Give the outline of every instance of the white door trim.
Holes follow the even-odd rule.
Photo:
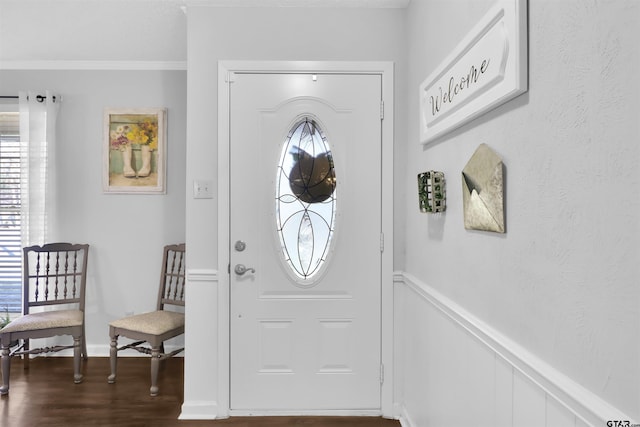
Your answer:
[[[229,77],[233,72],[274,73],[327,73],[378,74],[382,76],[382,93],[385,113],[382,122],[382,224],[381,249],[385,240],[382,256],[381,279],[381,305],[381,360],[384,367],[384,381],[381,387],[381,415],[390,418],[394,416],[393,409],[393,148],[394,110],[393,99],[394,70],[392,62],[326,62],[304,61],[220,61],[218,67],[218,261],[219,280],[218,293],[218,382],[217,387],[218,419],[230,416],[230,346],[229,342],[230,326],[229,274],[225,274],[228,270],[230,255],[229,250],[230,228],[229,208],[230,198],[229,190],[230,180],[229,170],[230,138],[229,121],[230,117],[229,102],[230,102]]]

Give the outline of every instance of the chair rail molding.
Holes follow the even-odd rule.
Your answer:
[[[503,335],[430,286],[411,274],[397,270],[394,274],[394,285],[397,289],[401,288],[418,297],[430,307],[443,315],[446,320],[463,331],[469,339],[495,355],[496,359],[508,367],[513,376],[513,381],[516,381],[516,377],[523,378],[544,394],[546,405],[552,404],[556,408],[561,408],[566,416],[575,417],[575,426],[604,426],[615,414],[615,419],[631,420],[631,418],[604,400],[554,368],[511,339]],[[415,426],[412,422],[412,414],[408,413],[403,401],[396,402],[396,415],[405,427]],[[396,350],[402,352],[401,344],[396,344]],[[404,329],[410,328],[411,324],[405,324]]]
[[[218,282],[218,270],[214,269],[187,269],[186,275],[189,282]]]

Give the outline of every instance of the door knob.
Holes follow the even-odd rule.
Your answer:
[[[255,269],[250,267],[247,267],[243,264],[237,264],[234,268],[234,272],[238,275],[244,275],[246,272],[255,273]]]

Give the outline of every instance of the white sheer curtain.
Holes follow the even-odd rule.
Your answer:
[[[22,245],[26,246],[56,241],[57,237],[56,189],[57,189],[55,160],[56,144],[56,123],[61,97],[49,91],[43,92],[19,92],[20,133],[21,143],[21,193]]]

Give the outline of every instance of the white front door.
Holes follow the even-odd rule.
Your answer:
[[[286,74],[234,73],[230,90],[230,409],[242,411],[376,410],[381,407],[381,89],[381,76],[374,74]]]

